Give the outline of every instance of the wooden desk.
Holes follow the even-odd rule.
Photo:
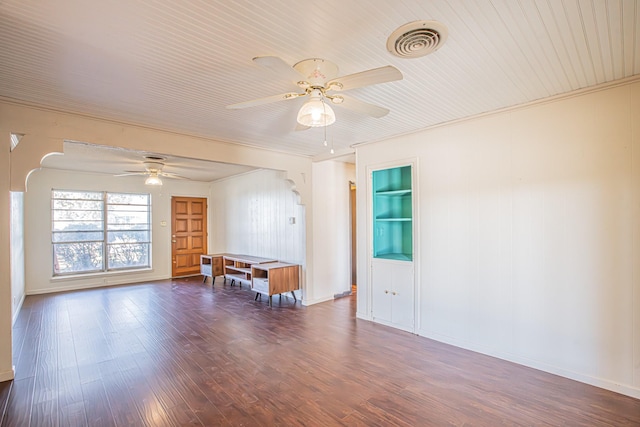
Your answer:
[[[203,276],[203,283],[207,282],[206,281],[207,277],[212,277],[212,287],[215,283],[215,278],[224,274],[223,263],[223,257],[229,254],[207,254],[205,255],[200,255],[200,271]]]
[[[257,257],[246,255],[241,255],[227,254],[223,256],[223,264],[225,280],[230,279],[232,286],[236,281],[241,285],[244,283],[251,285],[252,277],[252,266],[258,264],[278,262],[274,259]]]
[[[258,264],[252,265],[252,290],[256,292],[256,300],[259,295],[265,294],[269,296],[269,306],[272,306],[272,295],[281,294],[290,291],[295,301],[297,301],[294,291],[299,289],[299,284],[300,266],[296,264],[292,264],[279,262],[272,262],[270,263]]]

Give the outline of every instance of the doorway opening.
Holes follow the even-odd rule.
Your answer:
[[[352,293],[355,293],[357,289],[357,272],[356,229],[356,187],[355,182],[350,181],[349,186],[350,226],[350,242],[351,264],[351,289]]]

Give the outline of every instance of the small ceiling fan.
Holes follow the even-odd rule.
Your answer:
[[[159,177],[163,177],[175,179],[188,179],[188,178],[172,173],[163,172],[165,157],[145,156],[143,164],[145,169],[144,171],[124,171],[127,173],[114,175],[118,177],[138,175],[147,176],[145,183],[147,185],[162,185],[162,181]]]
[[[376,118],[382,117],[389,113],[388,109],[341,94],[342,92],[366,86],[400,80],[404,77],[399,70],[392,66],[386,66],[339,77],[337,65],[327,60],[316,58],[306,59],[297,63],[292,67],[279,57],[270,56],[252,58],[254,62],[264,68],[272,71],[296,84],[303,92],[290,92],[230,105],[225,108],[230,109],[241,109],[306,96],[310,97],[298,112],[297,122],[305,128],[312,127],[327,126],[335,122],[335,114],[330,106],[325,100],[329,100],[333,104]]]

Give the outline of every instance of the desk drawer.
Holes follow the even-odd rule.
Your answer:
[[[201,264],[200,266],[200,270],[201,274],[207,276],[211,276],[212,274],[212,268],[211,264]]]
[[[256,291],[257,292],[268,294],[269,292],[269,288],[268,279],[258,278],[253,278],[252,283],[252,290]]]

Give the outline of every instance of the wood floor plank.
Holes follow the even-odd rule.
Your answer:
[[[112,374],[109,378],[104,380],[105,394],[112,414],[117,426],[140,426],[145,424],[136,406],[133,402],[131,395],[119,372]]]
[[[165,410],[167,417],[174,425],[179,426],[204,426],[193,411],[190,409],[186,403],[182,403]]]
[[[75,402],[60,406],[58,414],[60,426],[71,427],[79,427],[88,426],[87,422],[85,406],[84,401]],[[34,425],[39,425],[37,424],[31,424]]]
[[[94,426],[102,426],[107,427],[116,425],[114,417],[112,413],[102,380],[97,380],[92,382],[82,383],[82,390],[87,421],[87,425]]]
[[[2,426],[3,420],[5,415],[8,402],[12,387],[14,381],[4,381],[0,383],[0,426]]]
[[[434,426],[451,425],[496,426],[640,426],[640,400],[430,340],[355,318],[355,296],[306,307],[285,298],[269,307],[266,301],[255,301],[248,287],[203,284],[200,277],[46,295],[27,296],[17,319],[13,338],[16,375],[3,426],[79,425],[106,426],[235,426],[239,425],[370,426]]]
[[[30,425],[37,426],[59,426],[59,421],[58,417],[59,411],[57,400],[50,400],[33,404],[30,419]]]
[[[30,425],[31,415],[33,408],[33,397],[35,377],[28,377],[20,380],[14,380],[5,415],[2,427],[21,427]]]

